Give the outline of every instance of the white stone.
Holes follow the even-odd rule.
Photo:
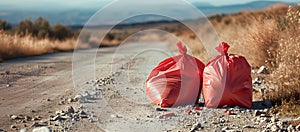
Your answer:
[[[35,128],[31,131],[34,132],[50,132],[51,130],[47,127],[38,127],[40,128]]]
[[[258,74],[265,73],[267,71],[265,66],[261,66],[258,70],[257,72]]]
[[[19,131],[22,132],[27,132],[27,128],[23,128]]]
[[[273,125],[271,128],[271,131],[275,132],[279,130],[279,127],[277,125]]]
[[[16,115],[12,115],[11,118],[13,120],[17,119],[19,117]]]
[[[294,129],[295,128],[291,125],[289,125],[287,129],[288,132],[292,132]]]

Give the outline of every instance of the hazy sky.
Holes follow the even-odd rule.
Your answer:
[[[88,6],[102,6],[114,0],[5,0],[1,0],[0,5],[5,5],[19,7],[25,7],[23,8],[30,7],[45,6],[45,8],[51,8],[51,6],[61,6],[77,8],[88,8]],[[193,2],[206,2],[217,6],[235,4],[240,4],[249,2],[253,1],[257,1],[255,0],[188,0],[186,1]],[[278,0],[276,1],[295,2],[300,2],[300,0]],[[159,0],[159,2],[156,2],[156,0],[153,1],[159,4],[163,2],[165,0]],[[269,0],[267,1],[271,1],[273,0]],[[131,0],[133,1],[135,0]]]

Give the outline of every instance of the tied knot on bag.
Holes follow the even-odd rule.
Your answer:
[[[182,42],[179,41],[177,44],[178,52],[179,50],[180,54],[185,55],[187,51],[186,45],[185,47],[184,45],[183,47]]]
[[[223,55],[226,54],[227,54],[227,52],[230,46],[225,42],[221,42],[218,47],[215,48],[219,53]]]

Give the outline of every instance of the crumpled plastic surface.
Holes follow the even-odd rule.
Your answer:
[[[242,56],[237,55],[233,54],[228,54],[227,52],[230,46],[227,43],[223,42],[215,49],[222,55],[218,55],[207,64],[204,70],[203,77],[203,94],[205,102],[206,107],[211,108],[221,107],[225,105],[232,106],[230,107],[237,106],[251,108],[252,106],[252,87],[251,68],[249,64],[246,59]]]
[[[205,65],[201,61],[196,58],[186,54],[187,50],[186,46],[182,46],[181,42],[178,42],[177,45],[180,55],[175,56],[164,60],[156,67],[152,71],[146,81],[146,94],[153,103],[161,106],[162,107],[168,107],[181,105],[192,104],[198,103],[201,91],[203,79],[203,72]]]

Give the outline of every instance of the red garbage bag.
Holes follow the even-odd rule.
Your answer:
[[[249,64],[245,58],[241,56],[233,54],[228,55],[227,52],[230,46],[227,43],[223,42],[215,49],[222,55],[219,55],[210,61],[206,66],[204,70],[203,77],[203,94],[206,106],[206,107],[211,108],[220,107],[225,105],[232,106],[238,106],[242,107],[251,108],[252,106],[252,87],[251,68]]]
[[[149,98],[153,103],[161,106],[162,107],[167,107],[197,103],[199,98],[202,86],[203,78],[202,78],[205,65],[201,61],[196,58],[186,54],[187,50],[186,46],[182,46],[181,42],[178,42],[177,45],[180,55],[168,58],[163,61],[156,67],[152,71],[146,81],[146,93]]]

